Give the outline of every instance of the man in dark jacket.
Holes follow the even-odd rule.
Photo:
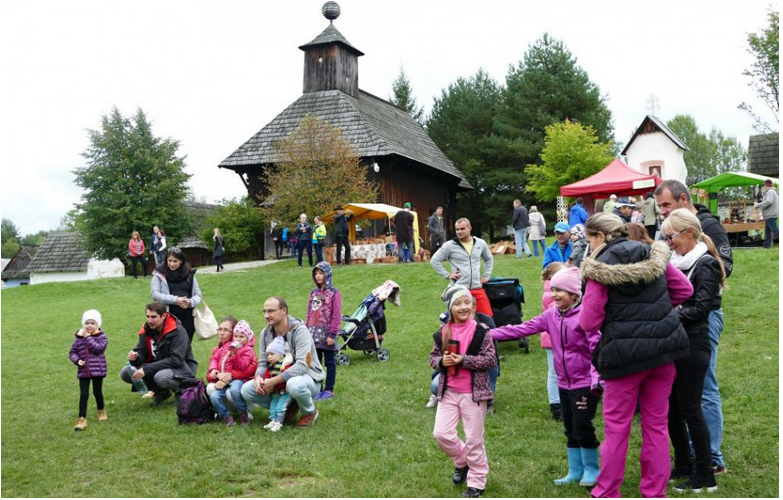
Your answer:
[[[721,444],[723,432],[723,423],[722,404],[715,370],[717,362],[718,346],[724,323],[723,309],[719,306],[709,313],[708,319],[711,348],[711,357],[704,383],[702,398],[702,411],[710,433],[713,467],[716,474],[725,473],[727,469],[721,450]],[[664,219],[675,209],[682,208],[690,210],[700,221],[703,232],[712,240],[723,263],[728,278],[733,270],[733,256],[727,233],[717,217],[712,214],[706,206],[692,203],[686,186],[675,180],[666,180],[655,189],[653,195]]]
[[[531,257],[531,252],[527,242],[527,232],[530,224],[529,221],[529,215],[527,209],[522,205],[520,200],[516,199],[513,203],[513,213],[512,222],[514,230],[516,251],[516,258],[520,260],[523,247],[527,257]]]
[[[445,241],[445,235],[443,219],[443,207],[438,206],[432,215],[428,218],[427,228],[429,233],[430,243],[430,250],[432,255],[442,246]]]
[[[122,380],[128,383],[143,379],[149,390],[154,393],[152,405],[157,406],[171,396],[171,392],[179,389],[181,379],[196,377],[198,364],[193,355],[187,333],[178,320],[166,311],[166,306],[158,301],[146,305],[146,321],[138,332],[139,338],[138,344],[128,353],[127,357],[134,369],[124,366],[120,374]]]
[[[412,262],[411,250],[415,248],[413,244],[414,231],[413,226],[414,217],[410,210],[412,206],[410,202],[405,202],[403,210],[398,211],[392,219],[396,233],[396,238],[398,245],[399,262],[408,263]]]
[[[348,224],[353,218],[353,213],[349,211],[348,215],[343,209],[343,207],[338,205],[334,207],[335,212],[334,221],[334,234],[336,246],[335,252],[337,265],[341,265],[342,250],[343,244],[345,247],[345,265],[350,265],[351,261],[351,252],[349,230]]]
[[[626,223],[631,223],[631,217],[635,204],[630,201],[627,197],[623,197],[616,202],[615,207],[612,213],[613,213],[622,219]]]

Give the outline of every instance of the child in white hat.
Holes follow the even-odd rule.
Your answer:
[[[87,427],[86,410],[89,397],[89,389],[91,381],[93,386],[93,394],[96,400],[98,420],[103,421],[108,420],[104,407],[104,399],[102,389],[102,383],[107,373],[107,365],[104,353],[108,342],[108,338],[101,328],[102,318],[99,311],[92,309],[84,312],[82,319],[82,328],[77,331],[69,353],[70,360],[77,366],[77,375],[80,385],[79,415],[74,431],[82,431]]]

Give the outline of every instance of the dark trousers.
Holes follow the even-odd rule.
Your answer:
[[[316,257],[316,263],[322,262],[324,260],[323,257],[323,244],[321,243],[314,243],[313,246],[315,251]]]
[[[183,309],[176,305],[169,305],[169,312],[178,319],[187,333],[190,343],[195,332],[195,325],[193,315],[193,310],[189,308],[187,309]]]
[[[145,256],[141,255],[137,256],[131,256],[132,266],[132,274],[134,278],[137,278],[137,263],[141,263],[142,270],[145,277],[147,276],[147,268],[148,262]]]
[[[222,256],[214,256],[213,259],[218,271],[219,271],[224,267],[222,264]]]
[[[566,390],[560,388],[559,392],[563,424],[565,429],[564,433],[567,439],[567,448],[586,448],[593,449],[599,446],[594,427],[592,422],[596,413],[599,398],[592,394],[589,388]]]
[[[345,264],[348,265],[351,263],[351,251],[350,242],[348,237],[335,237],[336,245],[336,261],[338,265],[341,263],[341,256],[343,244],[345,247]]]
[[[284,242],[282,242],[282,240],[278,238],[274,243],[275,247],[275,251],[276,259],[280,259],[283,253],[284,247]]]
[[[94,378],[79,378],[80,389],[79,412],[79,417],[87,417],[86,413],[89,396],[89,389],[90,383],[92,380],[93,388],[93,394],[95,398],[98,411],[104,409],[104,400],[102,391],[103,377],[96,377]]]
[[[441,247],[444,241],[443,234],[430,234],[430,251],[433,256],[437,250]]]
[[[773,233],[775,237],[779,237],[779,231],[777,221],[777,217],[771,218],[765,218],[765,238],[763,244],[764,248],[771,248],[774,242]]]
[[[697,474],[709,474],[712,470],[711,448],[709,430],[703,417],[701,402],[705,376],[710,360],[711,352],[708,344],[701,342],[696,345],[692,342],[690,356],[675,361],[676,376],[670,397],[668,427],[671,441],[674,449],[675,467],[681,467],[687,464],[690,456],[689,433],[692,440],[695,457],[695,469]]]
[[[319,360],[326,370],[326,377],[323,388],[326,390],[333,391],[334,389],[336,377],[336,372],[335,351],[333,350],[316,348]]]
[[[303,251],[306,249],[308,257],[309,267],[313,267],[312,246],[312,241],[308,239],[298,240],[298,263],[299,267],[302,267],[302,263]]]

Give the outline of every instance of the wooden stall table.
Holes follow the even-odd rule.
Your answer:
[[[372,244],[361,244],[351,245],[351,260],[354,261],[361,260],[367,263],[381,262],[386,255],[386,247],[385,243],[374,243]],[[336,262],[335,247],[331,247],[328,260],[331,262]],[[344,258],[344,248],[341,257],[342,261]]]
[[[754,230],[765,230],[765,221],[758,221],[760,222],[740,223],[736,223],[722,224],[727,233],[731,234],[735,234],[735,247],[739,246],[740,233],[743,233]]]

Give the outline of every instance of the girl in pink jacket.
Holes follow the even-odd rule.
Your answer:
[[[237,394],[245,382],[251,379],[257,367],[257,359],[253,348],[254,342],[254,333],[245,320],[240,320],[233,329],[233,342],[223,344],[213,355],[213,360],[216,356],[219,360],[217,371],[221,374],[234,374],[238,372],[251,374],[245,378],[235,378],[231,376],[231,382],[227,382],[220,376],[215,384],[215,389],[209,397],[216,411],[227,427],[235,426],[235,421],[226,404],[227,393],[230,389],[233,397]],[[246,426],[249,422],[246,405],[243,409],[241,403],[234,397],[233,401],[239,412],[240,423]]]

